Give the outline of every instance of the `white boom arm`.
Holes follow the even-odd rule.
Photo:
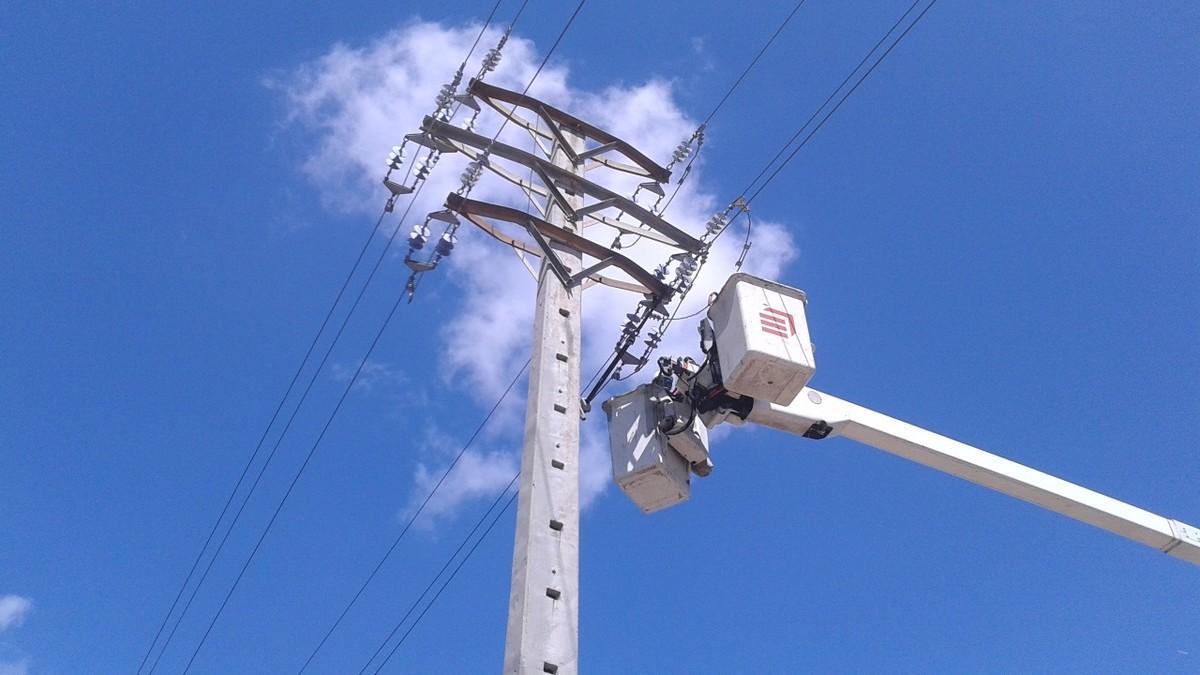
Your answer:
[[[1039,506],[1154,548],[1200,566],[1200,529],[1150,512],[1015,462],[857,405],[805,387],[790,405],[784,406],[756,399],[747,421],[798,435],[804,435],[815,427],[830,435],[840,435]]]

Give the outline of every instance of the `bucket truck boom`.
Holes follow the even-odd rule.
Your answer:
[[[691,472],[704,477],[714,468],[708,452],[708,430],[724,422],[740,425],[748,422],[813,439],[842,436],[1117,534],[1200,566],[1200,529],[1140,508],[1010,460],[808,387],[815,365],[806,322],[803,292],[745,274],[734,274],[712,302],[700,329],[704,363],[698,364],[689,357],[659,359],[660,374],[653,382],[604,402],[609,421],[614,477],[624,492],[648,514],[689,498]]]

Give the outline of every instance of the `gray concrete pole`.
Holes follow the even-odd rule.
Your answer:
[[[580,414],[579,407],[581,332],[580,328],[581,286],[566,290],[544,260],[538,278],[524,443],[523,447],[504,664],[505,674],[552,673],[571,675],[578,673],[579,455]],[[555,245],[559,257],[572,274],[582,270],[582,255]],[[576,227],[553,202],[546,219],[553,224],[570,230]],[[557,165],[578,172],[578,168],[558,146],[550,159]],[[563,137],[579,152],[583,147],[583,138],[571,129],[562,128]],[[564,192],[573,209],[582,205],[582,196]]]

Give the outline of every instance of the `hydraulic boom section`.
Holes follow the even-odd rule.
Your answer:
[[[724,422],[740,425],[749,422],[812,439],[842,436],[1095,526],[1200,566],[1200,530],[1007,459],[807,387],[816,368],[805,315],[806,298],[801,291],[745,274],[733,274],[717,296],[700,326],[702,363],[688,357],[659,359],[659,374],[652,382],[603,404],[609,419],[614,478],[623,491],[648,514],[689,498],[691,474],[706,476],[714,467],[709,457],[708,430]]]

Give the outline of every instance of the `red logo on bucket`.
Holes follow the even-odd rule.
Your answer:
[[[791,314],[781,310],[769,307],[765,307],[760,313],[761,329],[765,333],[785,338],[795,335],[796,331],[794,318]]]

